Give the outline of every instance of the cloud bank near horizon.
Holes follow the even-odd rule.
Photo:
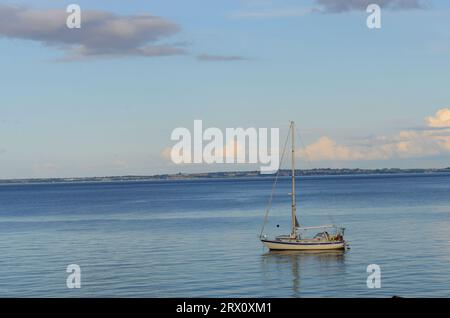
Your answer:
[[[442,108],[433,115],[425,118],[426,126],[420,129],[414,130],[403,130],[393,135],[388,136],[382,135],[363,140],[356,145],[346,145],[340,144],[328,136],[322,136],[302,149],[297,149],[296,154],[297,158],[314,162],[331,162],[342,161],[346,162],[367,161],[399,159],[418,158],[450,154],[450,108]],[[245,156],[248,150],[247,146],[234,142],[228,142],[223,149],[219,149],[218,156],[222,157],[225,153],[227,157],[232,159],[241,152]],[[165,147],[160,155],[166,160],[171,161],[171,147]]]
[[[389,136],[376,136],[369,139],[363,140],[362,145],[343,145],[339,144],[328,136],[323,136],[313,143],[298,151],[297,156],[303,159],[308,159],[312,161],[330,161],[334,160],[343,161],[350,161],[385,160],[399,158],[414,158],[450,154],[450,108],[444,108],[437,111],[434,116],[425,118],[426,128],[419,130],[404,130],[395,135]]]

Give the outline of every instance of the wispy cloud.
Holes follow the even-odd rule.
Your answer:
[[[229,15],[230,18],[241,19],[271,19],[293,17],[300,17],[312,13],[317,10],[313,8],[293,7],[287,8],[270,8],[256,9],[237,11],[230,14]]]
[[[67,14],[64,10],[56,9],[39,10],[20,6],[14,6],[0,5],[0,37],[29,40],[39,42],[46,46],[54,47],[65,52],[63,60],[76,60],[89,57],[110,56],[141,56],[150,57],[183,54],[185,50],[173,44],[162,44],[161,41],[179,33],[181,29],[177,24],[164,18],[150,15],[135,15],[123,16],[104,11],[82,10],[82,25],[80,29],[69,29],[66,25]]]
[[[128,169],[129,167],[129,165],[127,161],[119,159],[117,159],[112,162],[112,166],[113,168],[122,169]]]
[[[248,60],[248,58],[242,56],[232,55],[217,55],[205,54],[201,54],[197,56],[197,60],[204,62],[219,61],[239,61]]]
[[[33,172],[38,175],[45,174],[50,172],[54,172],[58,170],[59,168],[57,164],[50,162],[46,162],[42,163],[37,163],[32,166]]]
[[[376,0],[378,1],[370,0],[315,0],[315,4],[317,5],[317,10],[322,12],[329,13],[339,13],[356,10],[366,10],[367,6],[373,3],[378,4],[381,8],[397,10],[402,10],[421,9],[425,8],[429,6],[429,1],[419,0]]]

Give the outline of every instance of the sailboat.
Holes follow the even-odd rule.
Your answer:
[[[267,219],[279,171],[276,176],[269,203],[260,236],[260,240],[265,246],[271,250],[330,250],[345,249],[347,244],[344,238],[344,234],[345,228],[333,224],[327,225],[305,227],[301,226],[297,219],[296,202],[296,196],[295,192],[296,188],[295,169],[295,123],[291,120],[289,128],[291,135],[291,162],[292,168],[291,176],[292,192],[290,193],[291,199],[291,233],[277,236],[271,240],[264,232],[264,228],[267,222]],[[313,236],[310,235],[311,231],[315,231]],[[283,151],[283,157],[285,151]]]

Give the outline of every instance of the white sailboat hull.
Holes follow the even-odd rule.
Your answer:
[[[291,242],[272,240],[261,240],[265,246],[271,250],[330,250],[345,249],[346,241],[330,242],[307,242],[295,241]]]

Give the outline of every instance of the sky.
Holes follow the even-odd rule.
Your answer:
[[[201,119],[205,127],[280,127],[282,139],[291,120],[295,121],[304,146],[298,152],[299,168],[329,167],[334,168],[437,168],[450,166],[450,2],[434,0],[334,0],[287,1],[253,0],[172,0],[0,1],[0,179],[21,178],[101,176],[114,175],[147,175],[167,173],[227,170],[252,170],[259,165],[174,165],[164,153],[172,146],[171,133],[177,127],[193,128],[194,119]],[[73,2],[82,7],[81,29],[68,29],[66,7]],[[378,3],[381,7],[381,29],[369,29],[366,24],[368,3]]]

